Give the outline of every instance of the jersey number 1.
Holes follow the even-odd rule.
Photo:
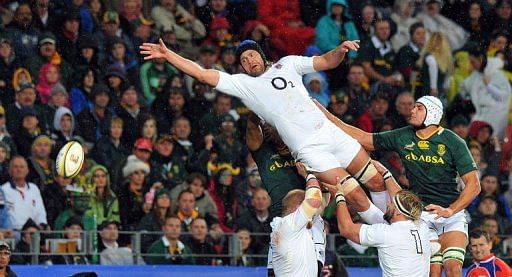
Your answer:
[[[417,254],[423,254],[422,244],[421,241],[420,237],[419,232],[418,230],[411,230],[411,234],[414,238],[416,246]]]

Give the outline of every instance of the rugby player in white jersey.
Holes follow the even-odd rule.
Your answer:
[[[345,202],[345,198],[339,185],[335,188],[337,192],[335,196],[338,225],[341,235],[354,242],[366,246],[378,248],[379,263],[384,276],[401,277],[428,277],[430,270],[430,258],[432,254],[438,252],[441,246],[437,243],[431,245],[429,239],[429,228],[421,219],[422,205],[421,200],[414,193],[401,189],[387,169],[377,162],[372,162],[384,177],[386,185],[392,199],[384,216],[388,223],[382,223],[370,225],[353,223]]]
[[[338,128],[315,106],[302,82],[302,75],[313,72],[327,70],[337,67],[349,50],[356,50],[360,47],[355,41],[346,41],[333,50],[320,56],[311,57],[291,56],[284,57],[274,64],[268,63],[262,50],[256,42],[248,40],[242,42],[237,48],[236,56],[246,74],[231,75],[217,70],[205,69],[194,62],[180,56],[167,48],[161,39],[159,44],[144,43],[140,48],[145,60],[159,58],[164,58],[178,69],[200,81],[214,87],[221,92],[240,98],[244,104],[276,129],[296,160],[306,163],[321,182],[335,184],[340,179],[346,196],[352,207],[368,223],[382,222],[382,218],[389,196],[385,189],[382,178],[371,163],[368,155],[354,139]],[[348,178],[350,173],[371,190],[372,200],[379,208],[371,203],[355,178]]]
[[[321,234],[312,234],[319,229],[314,229],[312,225],[319,222],[320,216],[318,215],[325,205],[319,183],[314,175],[305,171],[304,165],[298,162],[296,167],[299,171],[306,179],[306,190],[295,189],[287,193],[283,200],[283,213],[282,217],[276,217],[272,220],[271,225],[272,229],[270,247],[271,260],[275,276],[317,276],[320,267],[319,264],[322,255],[315,247],[315,241]]]

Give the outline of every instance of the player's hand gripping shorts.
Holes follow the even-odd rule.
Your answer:
[[[429,228],[429,240],[438,240],[441,235],[448,232],[454,231],[458,231],[464,233],[468,238],[468,222],[466,216],[465,210],[462,210],[448,218],[444,218],[442,217],[435,219],[438,216],[435,214],[431,214],[427,211],[423,211],[421,215],[421,220],[426,223]]]

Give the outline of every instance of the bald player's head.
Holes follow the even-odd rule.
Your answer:
[[[283,199],[283,217],[295,211],[301,204],[304,201],[305,197],[305,190],[296,189],[294,190],[289,191]]]

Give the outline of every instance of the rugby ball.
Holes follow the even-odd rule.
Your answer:
[[[84,160],[84,152],[81,144],[76,141],[70,141],[61,148],[58,154],[56,161],[56,170],[58,175],[65,178],[72,178],[76,176],[80,171],[82,167]]]

